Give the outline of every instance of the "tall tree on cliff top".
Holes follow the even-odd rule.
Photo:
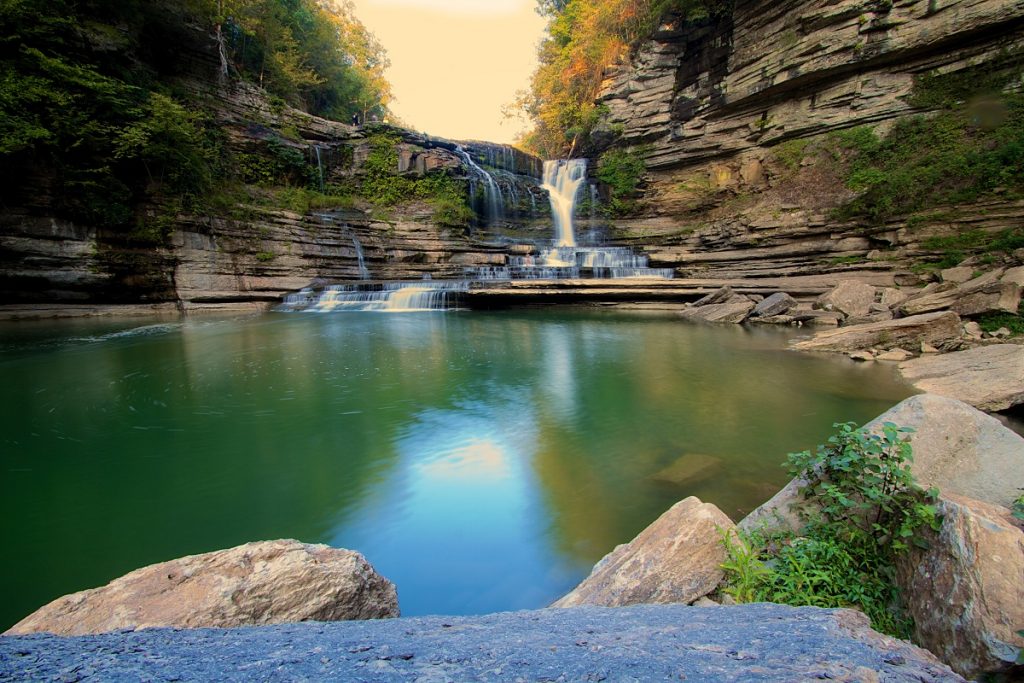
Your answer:
[[[549,19],[546,37],[540,45],[538,54],[540,65],[533,75],[530,90],[519,93],[513,107],[533,121],[535,127],[522,143],[540,155],[551,158],[572,155],[599,119],[601,111],[595,103],[606,68],[623,60],[635,44],[653,31],[666,12],[675,11],[690,20],[697,20],[728,9],[729,0],[538,0],[537,12]]]

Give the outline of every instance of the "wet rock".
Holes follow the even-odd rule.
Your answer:
[[[631,541],[616,548],[597,563],[588,577],[569,593],[554,603],[552,607],[569,607],[579,605],[598,605],[614,607],[636,604],[667,603],[690,603],[715,589],[724,576],[720,566],[726,559],[719,531],[735,528],[733,522],[718,508],[691,496],[677,503]]]
[[[687,485],[705,479],[719,471],[723,465],[720,458],[703,454],[694,453],[684,455],[668,466],[653,475],[651,479],[676,485]]]
[[[812,338],[798,342],[792,346],[800,350],[812,350],[848,352],[869,347],[878,346],[916,350],[922,342],[931,344],[946,345],[957,342],[961,334],[961,324],[959,316],[951,312],[937,312],[864,325],[842,327],[836,330],[819,332]]]
[[[854,280],[847,280],[839,283],[835,288],[819,297],[814,304],[817,309],[842,312],[846,317],[853,317],[867,315],[871,304],[875,302],[876,288],[872,285]]]
[[[843,314],[835,312],[822,311],[818,310],[801,310],[791,313],[793,320],[807,326],[834,327],[838,327],[844,318]]]
[[[1024,674],[1024,667],[1014,664],[1024,639],[1015,633],[1024,623],[1024,533],[1015,523],[1007,508],[947,493],[939,502],[938,511],[943,521],[939,532],[929,537],[930,549],[916,549],[898,560],[897,579],[908,611],[914,620],[914,641],[928,649],[962,675],[974,679],[989,675],[1004,675],[1011,681]]]
[[[857,351],[852,353],[848,354],[851,359],[855,361],[860,361],[862,362],[875,360],[875,356],[869,351]]]
[[[228,627],[307,621],[328,621],[397,617],[399,613],[395,586],[376,572],[360,553],[290,540],[277,540],[250,543],[224,550],[185,557],[137,569],[103,586],[58,598],[13,626],[6,634],[48,632],[63,635],[83,635],[119,630],[170,626],[179,628]]]
[[[958,352],[914,359],[900,364],[900,370],[904,377],[919,390],[959,399],[982,410],[993,411],[1002,411],[1024,402],[1024,346],[1012,344],[994,344]]]
[[[769,317],[781,315],[786,313],[797,306],[797,301],[789,295],[783,292],[778,292],[762,300],[756,305],[751,313],[752,317]]]

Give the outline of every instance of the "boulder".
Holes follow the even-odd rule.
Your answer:
[[[58,598],[14,625],[6,634],[48,632],[63,635],[97,634],[120,629],[230,627],[306,621],[329,621],[397,617],[399,613],[395,585],[381,576],[358,552],[286,540],[250,543],[224,550],[185,557],[137,569],[103,586]]]
[[[856,351],[849,354],[849,358],[853,360],[862,362],[875,360],[874,354],[869,351],[863,350],[861,351]]]
[[[901,374],[919,390],[958,399],[985,411],[1002,411],[1024,402],[1024,346],[1013,344],[994,344],[952,353],[907,360],[899,366]]]
[[[723,303],[730,299],[734,296],[734,292],[730,286],[726,285],[694,302],[692,306],[698,307],[715,304]]]
[[[878,346],[916,350],[922,342],[945,346],[955,344],[961,335],[961,324],[959,316],[952,312],[936,312],[916,316],[819,332],[814,337],[794,343],[793,347],[799,350],[814,350],[847,352],[865,348]]]
[[[666,603],[691,603],[713,591],[724,577],[720,566],[727,558],[721,539],[721,531],[734,529],[734,523],[717,507],[691,496],[677,503],[628,543],[617,547],[594,566],[590,575],[572,591],[554,603],[552,607],[570,607],[580,605],[597,605],[615,607],[637,604]]]
[[[977,322],[973,321],[967,321],[963,326],[965,335],[975,340],[982,339],[984,335],[983,330]]]
[[[908,294],[899,289],[887,287],[878,288],[877,297],[878,303],[888,308],[898,305],[908,298]]]
[[[960,284],[965,283],[973,278],[974,269],[969,267],[961,266],[944,269],[940,271],[940,276],[943,282],[948,282]]]
[[[865,315],[869,312],[870,305],[875,302],[876,288],[872,285],[855,280],[846,280],[840,282],[831,290],[820,296],[814,304],[815,308],[830,311],[838,311],[849,317]]]
[[[684,319],[721,323],[742,323],[748,316],[756,304],[742,296],[734,296],[725,302],[709,304],[691,308],[684,309],[679,313]]]
[[[1001,282],[1006,282],[1013,283],[1021,287],[1024,287],[1024,266],[1019,266],[1007,269],[1001,278]]]
[[[932,652],[959,673],[971,679],[1000,674],[1014,680],[1024,673],[1024,666],[1014,665],[1024,639],[1015,632],[1024,626],[1024,533],[1015,524],[1008,509],[948,493],[939,500],[938,509],[943,521],[940,531],[929,538],[930,546],[927,550],[914,550],[898,559],[897,578],[908,612],[914,619],[914,641]]]
[[[913,453],[912,474],[923,487],[936,486],[941,492],[967,496],[998,505],[1009,506],[1019,493],[1018,488],[1024,486],[1024,438],[1004,426],[996,419],[960,401],[936,395],[924,394],[908,398],[866,424],[869,429],[879,431],[885,422],[913,428],[914,432],[909,435]],[[739,524],[739,528],[748,530],[762,526],[799,530],[801,523],[792,507],[801,500],[799,489],[807,483],[801,479],[793,479],[773,497],[746,516]]]
[[[957,400],[933,394],[921,394],[906,399],[868,423],[867,428],[879,430],[885,421],[916,430],[910,435],[914,458],[912,471],[917,481],[926,487],[935,486],[942,492],[966,496],[997,505],[1010,506],[1019,493],[1018,488],[1024,486],[1024,438],[1004,426],[999,420]]]
[[[751,315],[754,317],[768,317],[781,315],[786,313],[797,306],[798,301],[789,295],[783,292],[777,292],[759,302],[754,308]]]

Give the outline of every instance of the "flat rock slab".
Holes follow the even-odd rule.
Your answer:
[[[946,311],[917,315],[910,317],[842,328],[818,333],[814,337],[792,344],[796,350],[846,352],[879,346],[889,349],[897,347],[915,351],[923,343],[941,346],[958,340],[962,332],[960,317],[952,312]]]
[[[762,605],[696,608],[679,605],[649,605],[620,608],[585,607],[497,614],[475,617],[431,617],[388,620],[297,624],[235,629],[155,630],[76,637],[37,635],[0,637],[0,680],[180,680],[255,681],[332,680],[359,681],[654,681],[790,681],[805,680],[938,682],[963,680],[922,648],[870,631],[866,617],[857,611]]]
[[[1024,346],[1012,344],[996,344],[943,355],[923,356],[900,364],[899,369],[904,378],[922,391],[954,398],[986,411],[1002,411],[1024,402]]]

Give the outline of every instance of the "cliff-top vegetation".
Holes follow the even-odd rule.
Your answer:
[[[663,17],[672,12],[687,20],[700,20],[727,11],[731,4],[728,0],[538,0],[537,11],[548,20],[547,33],[538,50],[539,65],[533,76],[529,90],[519,93],[513,107],[532,120],[534,127],[521,144],[544,158],[572,157],[600,119],[601,109],[595,102],[606,69],[626,57],[635,45],[654,31]]]

